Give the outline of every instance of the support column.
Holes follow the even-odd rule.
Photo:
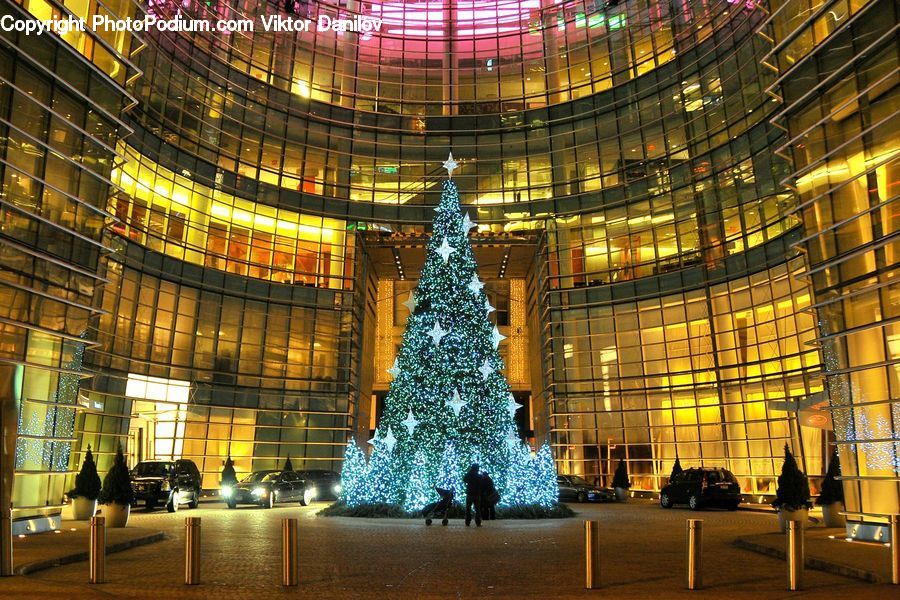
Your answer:
[[[545,62],[545,82],[550,104],[556,104],[566,101],[568,94],[559,90],[560,86],[560,80],[559,73],[561,68],[560,51],[557,32],[557,13],[551,10],[555,5],[553,0],[541,0],[541,33],[544,50]]]
[[[24,367],[20,366],[0,365],[0,576],[11,576],[13,572],[12,539],[12,497],[15,469],[15,459],[19,409],[21,401],[21,383]]]
[[[555,11],[551,10],[554,6],[553,0],[541,0],[541,18],[542,24],[541,31],[545,60],[545,84],[547,92],[548,101],[551,106],[567,101],[569,97],[568,91],[560,90],[560,71],[566,63],[561,59],[559,41],[566,39],[557,35],[557,16]],[[549,138],[553,196],[557,198],[574,192],[568,188],[569,178],[566,169],[566,161],[562,153],[564,144],[554,142],[550,125],[547,129]]]
[[[355,108],[356,77],[359,52],[358,53],[359,36],[358,32],[345,32],[345,43],[340,44],[342,61],[340,88],[340,106],[347,108]],[[360,5],[359,0],[346,0],[346,6],[349,17],[360,14]]]
[[[458,98],[459,72],[458,58],[454,50],[455,27],[455,11],[453,6],[454,0],[444,0],[443,9],[443,20],[446,26],[443,63],[442,62],[443,116],[457,114],[456,102]]]

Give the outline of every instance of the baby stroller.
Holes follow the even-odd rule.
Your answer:
[[[441,522],[443,526],[448,526],[448,514],[454,499],[454,491],[435,487],[435,488],[441,499],[427,505],[422,510],[422,514],[425,518],[425,524],[429,527],[432,523],[432,519],[438,517],[442,518]]]

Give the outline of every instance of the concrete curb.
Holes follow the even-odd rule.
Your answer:
[[[886,583],[884,579],[874,572],[828,561],[807,555],[804,563],[806,568],[822,571],[871,583]],[[743,538],[736,538],[732,543],[735,547],[784,560],[786,560],[786,554],[784,550],[757,543]]]
[[[86,549],[86,551],[74,553],[66,555],[43,560],[33,561],[19,566],[14,569],[14,573],[18,575],[28,575],[40,571],[63,565],[79,562],[87,561],[89,553]],[[150,544],[164,540],[166,536],[164,532],[157,532],[129,540],[108,545],[106,549],[107,555],[127,550],[132,548]]]

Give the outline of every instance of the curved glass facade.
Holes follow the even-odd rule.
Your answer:
[[[78,223],[72,254],[58,257],[79,277],[92,268],[104,282],[101,294],[73,283],[63,311],[47,300],[35,312],[52,324],[3,335],[3,350],[42,352],[24,338],[67,327],[52,368],[59,370],[91,338],[84,366],[99,374],[81,383],[83,408],[67,417],[73,428],[35,444],[73,440],[106,453],[123,440],[131,459],[184,456],[198,462],[207,488],[214,488],[225,456],[235,457],[238,472],[274,467],[290,455],[295,466],[336,468],[348,437],[365,438],[374,424],[402,319],[395,309],[415,279],[449,150],[461,161],[454,178],[477,227],[472,243],[509,344],[504,354],[515,395],[531,409],[521,433],[552,443],[561,470],[606,480],[618,460],[625,460],[638,490],[659,490],[678,455],[683,465],[729,467],[755,502],[772,494],[784,443],[795,449],[816,488],[835,440],[851,466],[854,508],[866,520],[866,501],[896,483],[896,468],[869,472],[846,453],[876,453],[858,446],[860,416],[896,429],[890,326],[892,132],[896,48],[853,19],[880,1],[848,4],[851,25],[813,21],[825,9],[791,1],[764,6],[720,0],[635,0],[611,6],[591,0],[497,0],[277,2],[165,0],[127,9],[164,16],[253,20],[253,32],[148,32],[139,40],[105,37],[96,47],[129,49],[121,65],[76,39],[64,40],[97,64],[121,98],[110,130],[89,110],[81,132],[104,131],[103,160],[78,147],[62,145],[47,157],[78,156],[101,173],[104,189],[74,188],[94,209],[43,213],[18,203],[21,234],[0,230],[0,241],[37,246],[55,239],[42,233]],[[866,76],[832,96],[811,97],[808,83],[827,72],[857,74],[853,59],[869,65]],[[6,127],[30,114],[21,90],[41,87],[6,70]],[[820,65],[818,48],[857,32],[863,36],[846,60]],[[6,170],[52,175],[23,139]],[[378,20],[378,31],[318,31],[319,17]],[[275,17],[313,20],[308,32],[267,32],[262,24]],[[880,325],[848,320],[847,305],[861,314],[878,304]],[[112,96],[90,91],[87,103],[53,110],[73,115]],[[65,140],[36,126],[48,147]],[[61,473],[75,467],[78,456],[65,454]],[[875,334],[884,353],[872,356],[868,341]],[[827,410],[858,403],[863,412]],[[60,479],[45,496],[62,497]],[[17,191],[7,186],[3,211]]]
[[[13,532],[33,532],[56,526],[72,465],[81,463],[75,420],[84,407],[79,402],[79,381],[92,374],[83,361],[92,323],[101,312],[94,301],[104,282],[102,256],[111,249],[104,233],[107,220],[106,202],[114,187],[109,179],[114,162],[123,159],[116,148],[117,140],[128,131],[121,118],[133,100],[124,83],[140,74],[126,55],[131,45],[130,35],[102,36],[92,32],[37,36],[6,32],[0,35],[0,423],[3,433],[0,460],[0,506],[12,506]],[[18,20],[31,18],[48,19],[60,12],[42,0],[0,5],[0,15]],[[112,437],[94,448],[103,469],[115,448]],[[75,3],[69,8],[75,16],[87,18],[97,10],[96,4]],[[124,16],[134,10],[129,3],[111,2],[103,10]],[[5,575],[9,566],[5,543],[0,551],[0,567]],[[9,514],[3,510],[0,517],[4,522]]]
[[[139,58],[147,72],[141,87],[141,126],[226,171],[224,184],[275,203],[284,192],[391,205],[436,205],[439,193],[434,184],[441,177],[437,166],[451,148],[464,162],[457,176],[464,200],[487,208],[483,220],[500,221],[579,211],[583,205],[609,204],[608,197],[648,195],[648,189],[666,185],[679,165],[712,171],[713,157],[699,157],[764,120],[769,99],[762,91],[773,74],[758,63],[767,49],[763,40],[750,35],[761,13],[737,9],[723,0],[716,5],[718,40],[702,24],[685,30],[692,33],[678,37],[676,55],[671,44],[657,54],[668,59],[643,77],[623,76],[616,86],[601,86],[579,101],[567,94],[542,92],[543,100],[534,104],[521,86],[491,94],[500,99],[476,114],[425,115],[414,121],[393,109],[370,112],[326,98],[300,96],[236,71],[236,61],[195,43],[189,50],[179,40],[161,35]],[[572,22],[575,31],[597,38],[562,37],[547,44],[567,57],[597,46],[624,46],[609,40],[621,30],[609,30],[607,22],[593,28]],[[391,221],[428,218],[411,212],[325,205],[325,211]],[[482,64],[465,69],[473,78],[497,79],[499,69]],[[561,35],[555,21],[538,32],[555,36]],[[317,37],[312,33],[296,35],[298,45]],[[403,68],[404,78],[414,79],[416,67]],[[544,78],[546,59],[537,69],[534,79]],[[527,44],[529,35],[504,48]],[[638,11],[640,1],[620,9]],[[452,81],[439,89],[456,90]],[[360,48],[373,47],[372,39]]]
[[[896,3],[858,0],[827,7],[819,2],[774,2],[769,27],[776,39],[767,61],[779,77],[774,90],[782,104],[775,119],[788,130],[788,138],[777,150],[794,161],[786,182],[798,191],[797,211],[805,227],[800,246],[807,254],[808,277],[814,289],[818,319],[817,343],[821,344],[837,443],[840,450],[849,521],[848,532],[852,537],[883,540],[887,517],[900,507],[900,384],[897,367],[900,357],[896,319],[900,293],[897,283],[897,179],[900,172],[898,73],[897,8]]]

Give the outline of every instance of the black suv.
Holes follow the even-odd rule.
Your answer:
[[[698,510],[705,506],[718,506],[732,510],[736,510],[741,502],[741,493],[740,486],[735,477],[730,471],[720,468],[692,468],[684,471],[671,480],[667,485],[662,488],[660,495],[660,505],[664,508],[671,508],[674,504],[685,503],[693,510]]]
[[[154,508],[159,504],[164,504],[168,512],[175,512],[181,504],[187,504],[191,509],[198,506],[201,493],[201,475],[194,461],[181,459],[173,461],[154,460],[141,462],[132,469],[132,486],[134,493],[135,503],[144,502],[148,510]]]

